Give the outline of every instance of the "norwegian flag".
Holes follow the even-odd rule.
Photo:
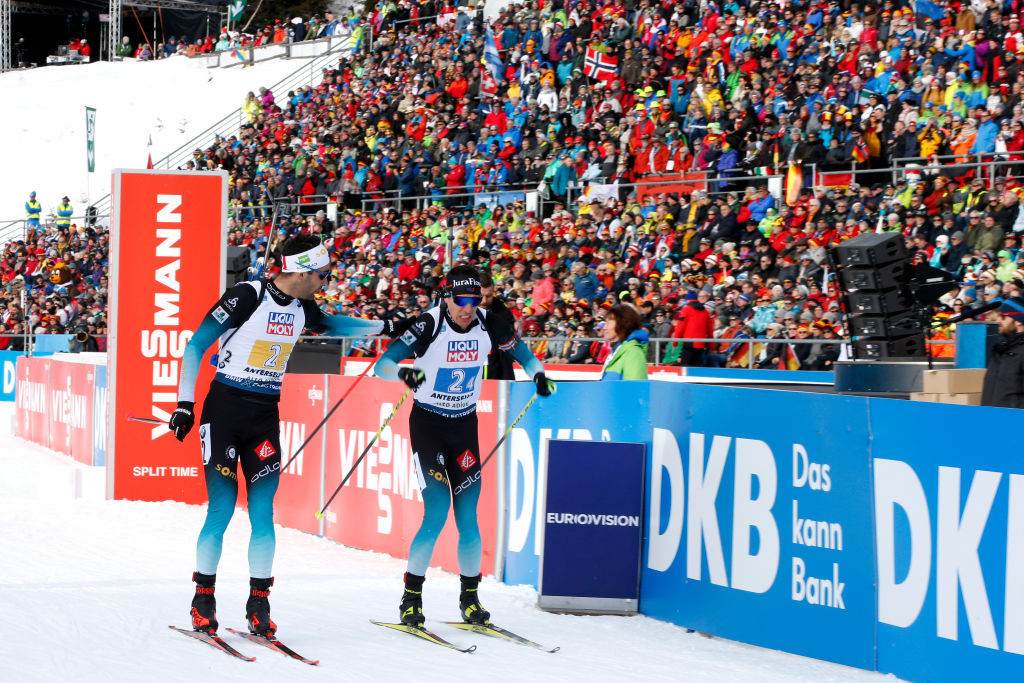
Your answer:
[[[585,60],[584,71],[589,77],[601,80],[612,80],[618,76],[617,70],[618,66],[616,57],[599,52],[592,47],[588,47]]]
[[[869,157],[869,151],[866,142],[861,136],[854,144],[851,154],[854,160],[858,163],[863,163],[867,161]]]

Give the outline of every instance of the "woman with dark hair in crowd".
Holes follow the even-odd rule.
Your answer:
[[[601,336],[617,345],[604,364],[601,380],[647,380],[647,350],[649,333],[641,327],[641,318],[636,309],[630,304],[621,304],[613,307],[605,314],[605,321]]]

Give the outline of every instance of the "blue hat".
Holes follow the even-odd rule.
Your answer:
[[[971,77],[974,78],[980,78],[982,75],[980,71],[976,70],[972,72]]]
[[[937,108],[938,111],[942,112],[946,112],[948,107],[944,104],[940,104]]]
[[[1011,316],[1018,322],[1024,323],[1024,297],[1018,296],[1003,300],[997,311],[1002,315]]]
[[[690,290],[685,294],[684,299],[685,302],[696,301],[698,297],[696,291]]]
[[[30,193],[30,197],[34,197],[36,196],[36,192],[35,191],[31,191]]]
[[[928,101],[924,103],[924,108],[927,109],[932,109],[934,106],[933,102],[929,101]]]

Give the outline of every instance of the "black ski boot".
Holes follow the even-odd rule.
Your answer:
[[[400,622],[411,627],[421,628],[425,620],[422,610],[422,591],[425,577],[406,572],[404,576],[405,588],[400,605]]]
[[[460,610],[464,622],[472,624],[489,624],[490,613],[484,609],[479,600],[477,591],[481,575],[471,577],[460,575],[461,590],[460,595]]]
[[[194,630],[215,633],[218,627],[216,616],[216,601],[214,596],[216,575],[206,575],[194,571],[192,579],[196,584],[195,594],[191,604],[191,611],[192,625]]]
[[[269,578],[250,578],[250,594],[246,604],[246,618],[250,632],[256,635],[271,637],[276,633],[276,625],[270,618],[270,609],[269,600],[270,588],[274,582],[273,576]]]

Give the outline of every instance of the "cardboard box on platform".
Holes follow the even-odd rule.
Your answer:
[[[952,404],[961,405],[981,405],[981,392],[953,393],[917,392],[912,392],[909,396],[910,400],[914,401]]]
[[[981,406],[981,392],[975,393],[958,393],[941,395],[938,402],[961,405],[968,405]]]
[[[922,374],[923,380],[922,393],[951,394],[965,394],[981,392],[985,374],[985,369],[945,369],[941,370],[925,370]]]

